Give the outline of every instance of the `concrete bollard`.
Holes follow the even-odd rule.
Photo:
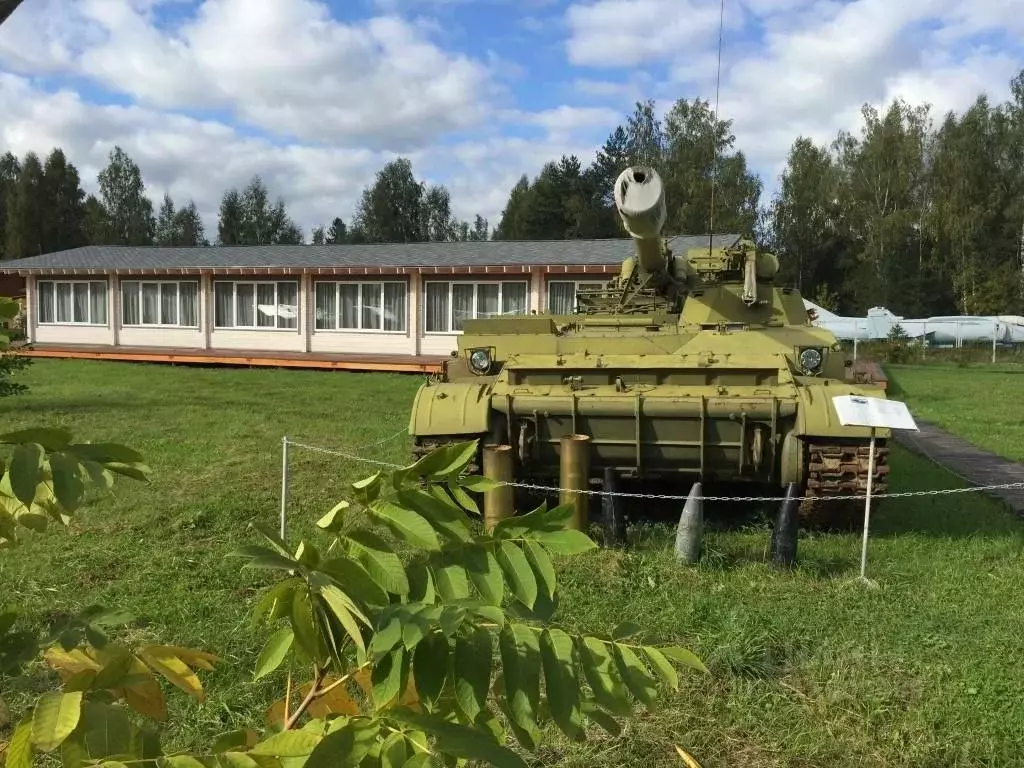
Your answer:
[[[514,515],[514,488],[506,483],[513,482],[513,466],[511,446],[490,444],[483,447],[483,475],[489,479],[502,484],[501,486],[484,492],[484,530],[489,533],[499,521]]]
[[[703,509],[702,486],[701,482],[695,482],[689,493],[678,523],[675,544],[676,559],[683,564],[694,564],[698,562],[702,545],[703,523]]]
[[[787,488],[784,500],[781,502],[773,529],[771,540],[771,551],[773,565],[780,568],[787,568],[792,567],[796,559],[799,523],[797,495],[798,493],[796,484],[790,483]]]
[[[579,492],[589,490],[590,452],[590,437],[586,435],[572,434],[560,438],[560,505],[570,504],[574,505],[574,514],[569,527],[579,530],[586,530],[588,524],[589,502],[589,494]]]

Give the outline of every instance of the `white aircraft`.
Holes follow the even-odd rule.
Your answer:
[[[1012,315],[984,316],[943,316],[909,319],[896,315],[884,307],[874,307],[868,310],[866,317],[860,318],[839,316],[805,299],[804,303],[813,325],[831,330],[840,340],[853,341],[882,340],[888,338],[891,331],[897,324],[902,328],[908,338],[919,339],[936,346],[962,346],[964,342],[990,342],[994,339],[997,344],[1024,344],[1024,316]]]

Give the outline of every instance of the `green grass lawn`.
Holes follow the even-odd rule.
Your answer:
[[[1024,536],[1024,524],[981,494],[888,500],[876,516],[868,566],[877,590],[856,583],[860,548],[857,535],[805,535],[800,540],[799,569],[778,574],[767,566],[768,528],[758,522],[710,529],[701,566],[685,569],[673,563],[669,525],[633,528],[629,550],[599,550],[561,564],[561,622],[600,632],[628,617],[650,630],[656,640],[679,641],[703,655],[713,675],[689,675],[680,694],[666,695],[656,714],[640,713],[617,739],[596,732],[584,748],[554,738],[536,757],[537,766],[679,766],[672,744],[686,746],[705,766],[1019,766],[1024,738]],[[115,498],[92,504],[73,531],[32,537],[23,548],[0,554],[0,594],[35,610],[78,607],[92,601],[124,606],[147,619],[139,636],[214,650],[223,657],[218,671],[205,674],[208,701],[197,705],[172,692],[171,744],[188,747],[227,729],[260,720],[280,681],[248,682],[263,638],[246,624],[258,577],[240,572],[226,554],[249,538],[248,523],[277,521],[282,435],[387,461],[404,461],[408,444],[404,435],[380,447],[356,450],[394,435],[403,427],[419,378],[396,375],[194,368],[77,361],[38,361],[24,377],[31,394],[0,401],[4,429],[62,423],[82,438],[124,441],[143,452],[156,473],[151,486],[119,481]],[[310,532],[313,521],[345,494],[346,484],[372,470],[355,462],[295,449],[292,459],[290,520],[296,532]],[[893,491],[960,486],[956,478],[896,447],[893,454]],[[15,714],[48,680],[37,675],[29,691],[4,692]],[[909,393],[921,380],[900,370],[894,376]]]
[[[980,447],[1019,461],[1024,460],[1024,367],[1006,365],[959,367],[886,365],[890,383],[890,396],[905,400],[915,415],[962,437]]]

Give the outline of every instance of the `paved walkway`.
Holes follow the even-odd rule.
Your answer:
[[[1019,482],[1024,483],[1024,465],[982,449],[931,424],[917,420],[919,432],[894,430],[897,442],[931,459],[972,485],[985,486]],[[987,490],[987,493],[1003,501],[1020,516],[1024,517],[1024,488]]]

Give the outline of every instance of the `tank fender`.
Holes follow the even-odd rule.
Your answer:
[[[841,424],[832,400],[835,396],[852,394],[873,397],[879,397],[879,390],[874,388],[865,388],[847,385],[811,385],[797,388],[798,406],[794,434],[799,437],[870,438],[870,428],[846,426]],[[890,438],[890,429],[877,429],[876,436],[881,439]]]
[[[488,431],[490,404],[490,386],[486,383],[434,383],[422,385],[416,393],[412,407],[409,428],[411,436],[457,435],[484,433]]]

